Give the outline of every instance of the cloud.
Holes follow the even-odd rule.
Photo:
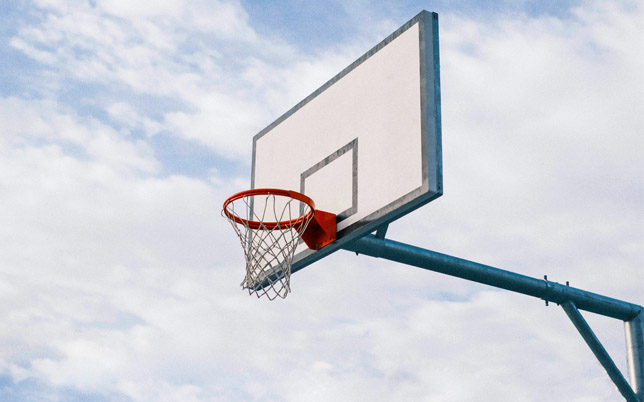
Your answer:
[[[126,2],[99,2],[96,7],[88,4],[70,9],[65,3],[44,3],[48,10],[40,24],[24,25],[10,42],[13,47],[55,71],[53,79],[60,83],[55,88],[66,85],[68,80],[104,87],[101,96],[87,101],[111,115],[114,122],[152,134],[166,132],[206,146],[218,156],[236,161],[246,161],[250,154],[250,138],[271,121],[294,105],[360,54],[354,45],[308,56],[283,41],[256,34],[248,22],[248,17],[239,4],[222,2],[187,2],[169,1],[154,7],[130,4]],[[130,99],[147,95],[157,107],[142,106]],[[173,99],[174,106],[167,107],[166,98]],[[114,86],[122,88],[115,92]]]
[[[445,197],[419,213],[440,227],[439,244],[455,251],[461,248],[491,263],[518,265],[533,277],[564,266],[572,267],[571,276],[595,288],[604,286],[602,275],[588,275],[587,272],[602,272],[607,265],[639,277],[639,252],[624,254],[609,263],[610,249],[624,248],[635,251],[633,241],[642,243],[640,222],[643,179],[640,169],[644,123],[639,112],[644,107],[642,95],[642,61],[634,58],[640,47],[641,28],[636,28],[628,11],[598,5],[575,11],[570,21],[549,18],[499,19],[494,25],[446,16],[442,22],[442,70],[445,185]],[[641,301],[641,288],[635,280],[628,294]],[[605,30],[613,33],[614,41],[596,40]],[[409,221],[411,232],[418,231],[422,225]],[[615,22],[607,29],[604,19]]]
[[[3,206],[0,212],[2,245],[0,249],[3,327],[0,331],[2,364],[1,372],[11,376],[16,384],[36,380],[61,389],[72,387],[82,392],[109,394],[119,392],[144,400],[153,400],[155,396],[145,396],[146,370],[154,373],[157,340],[166,338],[163,327],[167,327],[166,315],[152,306],[164,304],[165,308],[172,307],[170,300],[194,299],[193,283],[202,282],[205,290],[212,290],[212,278],[211,263],[220,258],[226,259],[226,252],[215,252],[213,234],[220,230],[212,224],[221,219],[213,207],[223,195],[216,195],[208,184],[183,176],[155,177],[158,163],[145,144],[94,120],[61,110],[56,103],[5,98],[0,103],[0,125],[4,127],[0,150],[0,196]],[[158,380],[157,384],[174,400],[194,394],[197,387]],[[136,358],[150,362],[143,368],[135,364]],[[206,281],[194,279],[210,271]]]
[[[589,401],[606,401],[620,397],[558,306],[544,307],[541,301],[387,261],[339,252],[293,276],[293,294],[278,304],[246,297],[238,288],[243,276],[243,255],[232,231],[218,214],[222,201],[248,181],[236,164],[247,163],[251,136],[370,47],[362,40],[313,52],[255,33],[241,3],[159,3],[157,7],[119,2],[86,3],[73,8],[67,2],[39,1],[37,21],[25,19],[9,43],[38,62],[40,70],[29,70],[27,81],[48,84],[29,96],[0,97],[0,318],[0,394],[16,399],[157,401],[340,400],[568,400],[570,394]],[[642,64],[638,5],[622,6],[587,3],[565,18],[496,15],[493,20],[441,14],[445,196],[390,226],[388,237],[537,277],[547,273],[554,280],[642,304],[642,131]],[[167,170],[151,138],[169,134],[212,149],[205,179]],[[584,314],[620,367],[624,368],[622,323]],[[179,144],[168,141],[168,154]]]
[[[266,46],[268,42],[258,39],[247,24],[244,10],[234,3],[202,2],[164,2],[153,7],[130,4],[126,2],[100,2],[97,8],[88,3],[70,9],[65,3],[46,3],[47,12],[39,24],[23,25],[16,36],[10,40],[11,45],[55,72],[52,78],[59,83],[57,87],[66,86],[70,80],[88,85],[104,86],[101,97],[90,101],[95,105],[128,126],[140,128],[151,134],[165,130],[181,137],[200,140],[222,156],[239,155],[237,140],[243,134],[247,139],[258,126],[255,119],[240,127],[238,116],[247,110],[258,109],[258,103],[247,95],[242,95],[227,82],[234,77],[223,78],[223,74],[233,74],[226,65],[244,63],[237,49],[253,49]],[[157,104],[157,109],[139,106],[130,100],[139,96],[147,96]],[[203,116],[212,114],[213,99],[224,98],[213,103],[216,107],[226,105],[227,109],[214,116],[214,121]],[[168,110],[164,98],[173,98],[176,106]],[[187,116],[178,125],[174,124],[177,115]]]

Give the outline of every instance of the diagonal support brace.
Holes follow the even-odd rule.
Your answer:
[[[641,306],[568,286],[542,279],[538,279],[447,255],[372,235],[367,235],[342,247],[347,250],[377,258],[383,258],[452,276],[539,298],[562,305],[577,328],[600,361],[615,383],[621,383],[620,391],[629,401],[644,402],[644,310]],[[603,347],[581,315],[578,309],[584,310],[625,321],[627,340],[627,356],[632,387],[627,383]]]
[[[567,301],[561,304],[562,307],[581,335],[620,392],[628,402],[641,402],[614,362],[573,302]]]

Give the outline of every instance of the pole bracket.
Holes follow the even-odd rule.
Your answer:
[[[628,402],[641,402],[634,391],[599,340],[573,302],[567,301],[561,304],[565,312],[573,323],[582,337],[605,370],[619,391]]]
[[[380,228],[375,235],[368,235],[346,244],[343,248],[347,250],[377,258],[381,258],[476,282],[542,299],[547,303],[552,302],[562,306],[593,351],[604,357],[598,358],[616,384],[621,383],[620,393],[628,396],[627,400],[632,401],[644,402],[644,310],[641,306],[569,286],[569,281],[565,285],[549,281],[545,275],[543,279],[535,278],[470,261],[384,238],[385,228]],[[578,310],[583,310],[624,321],[626,326],[627,340],[627,359],[632,386],[626,383],[622,374],[611,369],[614,363],[585,321]]]

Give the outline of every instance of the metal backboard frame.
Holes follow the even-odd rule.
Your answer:
[[[335,163],[343,163],[352,173],[343,185],[351,189],[351,198],[341,210],[331,212],[338,214],[338,240],[317,251],[302,247],[298,249],[292,264],[292,272],[296,271],[341,248],[345,245],[378,229],[441,196],[443,191],[442,174],[440,70],[438,39],[438,14],[422,11],[314,92],[256,135],[253,139],[253,154],[251,188],[280,187],[267,180],[258,179],[260,166],[258,154],[263,140],[269,134],[273,135],[304,111],[316,106],[352,77],[352,73],[364,68],[383,54],[383,49],[405,35],[417,35],[418,67],[414,80],[418,80],[418,113],[420,137],[418,150],[422,164],[422,180],[417,187],[403,194],[363,216],[360,215],[358,200],[360,196],[358,189],[364,174],[358,168],[361,146],[365,147],[358,134],[330,152],[310,161],[306,168],[292,173],[298,175],[298,188],[287,188],[307,194],[312,175]],[[386,162],[388,154],[375,156]],[[280,158],[288,158],[283,155],[275,155],[278,164]],[[296,148],[287,151],[297,153]],[[267,158],[264,150],[263,161]],[[306,132],[300,134],[305,137]]]

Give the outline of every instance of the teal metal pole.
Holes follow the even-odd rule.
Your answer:
[[[381,236],[368,235],[345,245],[344,249],[378,258],[383,258],[413,266],[543,299],[547,302],[554,302],[562,306],[615,384],[628,401],[644,402],[644,310],[641,306],[623,301],[543,279],[538,279],[402,243],[386,239]],[[625,322],[627,349],[627,357],[630,385],[625,379],[581,315],[579,309],[622,320]]]
[[[592,330],[579,311],[572,302],[566,301],[561,305],[564,310],[577,329],[580,334],[605,370],[619,391],[628,402],[640,402],[634,390],[624,377],[612,359]]]
[[[572,301],[579,309],[622,320],[629,321],[637,316],[642,310],[641,306],[543,279],[538,279],[432,251],[387,239],[381,239],[371,234],[346,245],[344,249],[358,253],[386,259],[449,275],[540,298],[546,301],[561,304],[566,301]]]
[[[625,328],[627,355],[627,361],[629,381],[640,401],[644,401],[644,311],[634,318],[625,322]]]

